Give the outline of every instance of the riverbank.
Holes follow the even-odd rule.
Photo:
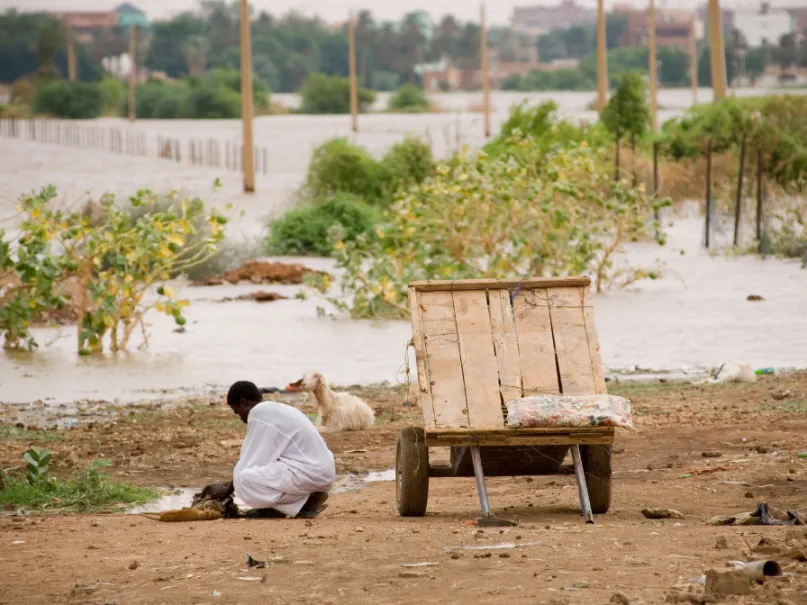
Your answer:
[[[0,582],[0,603],[342,603],[445,603],[447,598],[461,602],[601,605],[620,592],[632,603],[661,603],[669,593],[688,589],[708,567],[725,568],[727,561],[759,556],[749,551],[764,538],[774,544],[769,557],[778,559],[788,574],[731,601],[742,605],[803,604],[807,588],[807,565],[784,557],[790,549],[807,546],[803,527],[711,527],[712,516],[752,510],[763,500],[776,508],[800,509],[807,486],[807,460],[798,458],[807,428],[807,374],[765,378],[753,384],[699,386],[651,384],[613,386],[610,391],[632,399],[637,432],[617,434],[614,459],[614,500],[611,512],[589,527],[581,523],[572,476],[493,478],[487,484],[495,513],[520,520],[519,527],[478,533],[465,522],[479,514],[472,479],[432,479],[428,517],[402,520],[395,511],[394,483],[384,482],[332,496],[329,508],[316,520],[223,521],[165,525],[133,515],[0,518],[4,573]],[[102,456],[112,460],[112,476],[137,485],[198,486],[227,476],[236,460],[244,428],[219,397],[192,400],[164,409],[121,411],[93,425],[65,431],[32,431],[2,438],[0,466],[18,465],[22,449],[34,444],[50,448],[57,473]],[[375,409],[380,422],[372,430],[326,436],[342,474],[393,468],[396,430],[419,422],[419,409],[408,407],[405,389],[375,387],[357,390]],[[647,506],[676,508],[685,518],[671,521],[648,521],[640,513]],[[270,564],[264,569],[246,568],[247,553]],[[464,550],[504,543],[513,545],[491,550]],[[434,565],[408,568],[402,565],[427,562]],[[431,450],[433,461],[448,453]]]

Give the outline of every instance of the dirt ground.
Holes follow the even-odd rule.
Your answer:
[[[669,594],[687,591],[708,568],[725,569],[728,561],[776,557],[786,576],[769,580],[750,594],[720,601],[748,605],[807,605],[807,565],[791,553],[807,551],[807,527],[718,527],[707,524],[712,516],[753,510],[759,502],[807,513],[807,461],[796,456],[807,449],[807,374],[763,378],[754,385],[703,386],[651,384],[610,386],[610,391],[632,399],[637,432],[619,431],[615,448],[613,508],[592,527],[582,524],[572,476],[493,478],[487,482],[494,512],[520,521],[516,528],[479,530],[468,523],[479,514],[473,479],[431,479],[428,516],[417,520],[397,517],[393,482],[372,483],[367,488],[332,496],[329,507],[317,520],[248,520],[163,524],[138,516],[111,514],[82,516],[0,517],[0,604],[117,603],[461,603],[587,605],[664,603]],[[66,472],[101,456],[111,459],[117,477],[140,485],[195,486],[226,478],[237,458],[243,427],[220,400],[193,400],[171,409],[141,409],[68,431],[21,429],[0,434],[0,468],[18,467],[22,452],[33,443],[52,450],[56,472]],[[370,431],[326,436],[341,474],[388,469],[394,465],[395,436],[399,428],[418,423],[418,409],[406,405],[406,390],[380,387],[357,390],[375,407],[380,422]],[[649,506],[676,508],[685,518],[659,521],[645,520],[640,511]],[[270,563],[265,569],[246,569],[247,554]],[[483,550],[463,549],[505,543],[515,547]],[[4,422],[14,421],[14,410],[5,409]],[[763,538],[773,544],[760,549]],[[433,451],[437,459],[448,453]]]

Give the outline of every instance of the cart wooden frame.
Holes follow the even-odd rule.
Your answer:
[[[571,449],[583,513],[589,522],[593,513],[607,513],[611,497],[611,449],[614,439],[613,427],[509,429],[506,425],[506,403],[522,397],[538,394],[590,395],[607,393],[600,355],[590,291],[590,278],[582,277],[499,280],[422,281],[409,284],[409,299],[418,377],[418,392],[424,420],[424,427],[404,429],[399,433],[396,457],[396,491],[399,514],[418,517],[426,513],[429,477],[476,476],[483,519],[492,520],[483,476],[507,476],[559,473],[565,453]],[[451,466],[437,467],[429,465],[428,447],[451,447]]]

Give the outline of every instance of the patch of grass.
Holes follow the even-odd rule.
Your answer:
[[[31,484],[21,475],[10,476],[3,479],[0,489],[0,507],[10,505],[31,511],[46,512],[66,511],[73,512],[90,512],[102,509],[116,508],[141,504],[160,497],[158,491],[152,488],[142,488],[110,480],[108,474],[101,470],[110,464],[108,460],[98,460],[66,480],[51,477]]]
[[[769,411],[793,413],[800,413],[802,414],[807,413],[807,399],[794,399],[792,400],[782,401],[768,407]]]
[[[41,430],[18,428],[14,426],[5,425],[0,427],[0,442],[7,441],[20,441],[28,443],[50,443],[61,442],[66,439],[65,435],[60,431],[56,430]]]

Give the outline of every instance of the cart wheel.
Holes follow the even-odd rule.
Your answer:
[[[586,478],[589,498],[593,514],[604,514],[608,512],[611,502],[611,478],[612,472],[611,468],[612,446],[580,446],[581,456]]]
[[[399,431],[396,454],[396,493],[398,513],[402,516],[424,516],[427,508],[429,477],[429,465],[428,450],[425,440],[425,431],[421,428],[407,428]]]

